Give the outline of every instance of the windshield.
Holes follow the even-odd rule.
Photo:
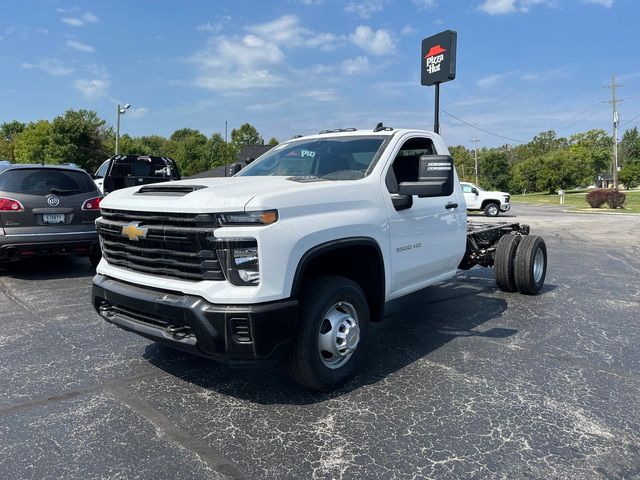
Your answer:
[[[52,193],[58,195],[71,195],[95,191],[96,187],[92,179],[86,173],[79,171],[56,169],[37,168],[39,169],[18,169],[6,171],[0,176],[0,191],[33,195],[46,195]]]
[[[313,140],[293,141],[279,145],[263,155],[236,175],[240,176],[285,176],[308,177],[329,180],[353,180],[363,178],[387,136],[350,136],[342,137],[318,138]]]

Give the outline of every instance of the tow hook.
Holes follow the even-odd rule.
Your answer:
[[[164,328],[166,333],[175,336],[183,338],[184,337],[188,336],[190,333],[190,328],[186,326],[182,326],[170,325]]]

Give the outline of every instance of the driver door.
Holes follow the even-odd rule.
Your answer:
[[[410,207],[389,203],[388,212],[390,229],[391,263],[392,271],[391,296],[403,294],[424,287],[439,277],[455,271],[465,250],[466,234],[465,212],[458,187],[450,195],[422,198],[413,194]],[[386,184],[390,197],[397,196],[399,182],[417,181],[419,158],[424,155],[434,155],[435,151],[431,138],[415,137],[407,140],[403,143],[387,173]]]

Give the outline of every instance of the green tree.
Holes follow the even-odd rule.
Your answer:
[[[170,138],[167,147],[167,151],[171,157],[176,160],[183,176],[188,176],[208,169],[209,156],[207,150],[207,137],[197,130],[187,128],[183,128],[175,131]]]
[[[472,151],[471,153],[466,147],[460,145],[449,147],[449,152],[454,160],[454,164],[459,177],[463,181],[474,181],[475,168],[475,164]]]
[[[248,123],[246,123],[241,125],[238,129],[233,129],[231,133],[231,139],[230,146],[235,160],[243,148],[248,145],[264,144],[264,141],[255,127]]]
[[[540,167],[537,180],[537,188],[540,190],[546,190],[550,193],[554,193],[558,189],[568,189],[583,185],[590,183],[593,179],[591,172],[591,166],[588,159],[579,156],[568,149],[559,149],[548,153],[541,157],[540,162]]]
[[[104,120],[99,118],[95,111],[83,110],[67,110],[64,115],[56,117],[52,122],[49,141],[46,151],[46,158],[48,163],[64,163],[71,162],[77,164],[88,171],[94,171],[109,155],[105,142],[108,129]]]
[[[208,141],[206,147],[208,162],[207,160],[208,169],[212,169],[218,166],[233,162],[234,159],[230,156],[230,151],[222,136],[218,133],[214,133]]]
[[[509,187],[509,191],[516,192],[532,192],[537,190],[538,178],[541,168],[541,164],[540,159],[531,157],[513,165],[511,179]]]
[[[13,121],[0,124],[0,159],[7,159],[13,162],[15,160],[14,149],[14,138],[23,131],[26,126],[23,122]]]
[[[610,164],[612,152],[612,139],[603,129],[594,129],[588,131],[572,135],[569,139],[569,148],[571,152],[584,159],[590,164],[590,174],[593,178],[599,172],[607,171]]]
[[[46,163],[46,151],[49,145],[50,138],[52,127],[51,123],[47,120],[41,120],[36,122],[32,122],[27,125],[22,132],[16,135],[13,143],[14,147],[15,161],[18,163]]]
[[[506,191],[509,187],[510,176],[509,155],[507,151],[503,149],[492,149],[487,151],[483,151],[482,155],[479,159],[480,181],[482,187],[502,191]]]
[[[271,137],[269,141],[268,140],[268,145],[274,145],[274,146],[279,144],[279,142],[275,137]]]
[[[624,185],[626,189],[635,188],[640,184],[640,160],[626,163],[621,169],[619,173],[619,181]]]
[[[623,135],[619,147],[619,163],[624,166],[626,163],[640,161],[640,134],[637,127],[633,127],[633,128],[626,130]]]

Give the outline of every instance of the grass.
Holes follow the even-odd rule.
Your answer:
[[[612,212],[621,213],[631,213],[640,214],[640,190],[623,191],[627,199],[624,208],[620,209],[611,209],[605,206],[599,209],[592,208],[586,203],[585,197],[589,190],[569,190],[565,196],[565,207],[574,210],[586,210],[592,212],[597,212],[608,213]],[[512,195],[511,198],[512,203],[542,204],[559,205],[559,197],[557,194],[541,193],[529,193],[525,195]]]

